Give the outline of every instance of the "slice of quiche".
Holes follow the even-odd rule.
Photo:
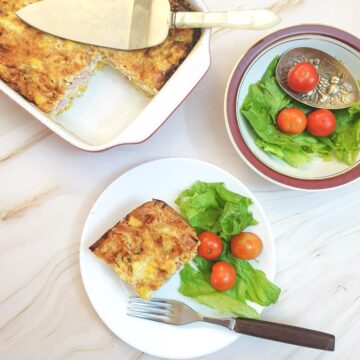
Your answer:
[[[103,260],[115,270],[119,277],[133,288],[138,295],[145,299],[149,299],[153,291],[158,289],[185,263],[190,261],[197,253],[198,241],[195,230],[173,209],[162,200],[153,200],[142,205],[134,210],[107,232],[89,248],[99,258]]]

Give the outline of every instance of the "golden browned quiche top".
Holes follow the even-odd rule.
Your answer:
[[[10,85],[14,90],[18,92],[28,100],[34,103],[45,112],[50,112],[58,103],[76,74],[88,67],[94,57],[93,53],[88,47],[71,42],[58,39],[40,32],[28,26],[16,17],[15,11],[31,1],[21,0],[0,0],[0,78]]]
[[[94,254],[112,267],[120,277],[134,289],[138,295],[146,299],[172,276],[182,264],[191,260],[196,254],[198,243],[195,231],[177,212],[164,202],[159,200],[153,200],[138,207],[104,234],[90,249]]]
[[[168,38],[161,45],[143,50],[127,51],[119,51],[106,49],[102,49],[102,53],[108,62],[127,76],[131,80],[133,80],[139,84],[138,86],[142,91],[151,96],[155,95],[162,87],[175,71],[181,63],[190,52],[198,40],[201,33],[199,29],[170,29]],[[180,11],[191,10],[190,5],[184,0],[170,0],[171,11]]]
[[[15,16],[15,12],[24,6],[39,0],[0,0],[0,78],[28,100],[34,103],[43,111],[55,115],[64,110],[71,100],[75,96],[85,89],[91,74],[105,63],[109,64],[118,70],[129,79],[131,83],[148,96],[154,96],[161,88],[178,67],[194,46],[200,35],[200,31],[191,29],[171,29],[166,42],[154,48],[134,51],[121,51],[89,46],[57,38],[39,31],[27,25]],[[172,10],[190,9],[189,5],[183,0],[170,0]]]

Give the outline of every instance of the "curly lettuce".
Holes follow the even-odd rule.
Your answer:
[[[252,214],[249,210],[249,207],[252,203],[251,199],[232,192],[226,189],[223,183],[208,183],[197,181],[193,186],[181,193],[175,202],[179,206],[181,215],[188,220],[188,221],[198,232],[206,230],[211,231],[215,233],[219,233],[222,238],[227,238],[240,232],[250,225],[256,225],[257,221],[253,218]]]
[[[312,160],[314,157],[319,156],[326,160],[330,160],[333,155],[340,161],[352,166],[357,160],[360,149],[360,104],[354,104],[348,109],[334,111],[337,121],[337,129],[331,136],[323,138],[315,137],[306,132],[296,135],[288,135],[279,131],[276,126],[276,117],[279,111],[285,108],[298,108],[307,113],[315,109],[299,103],[291,98],[281,89],[276,80],[275,69],[280,57],[276,57],[270,64],[262,78],[258,83],[250,85],[248,93],[241,107],[240,111],[252,127],[257,136],[256,145],[264,151],[277,157],[285,161],[293,167],[300,167]]]
[[[211,231],[220,235],[223,240],[223,251],[218,260],[226,261],[234,266],[237,275],[235,285],[230,290],[223,292],[215,290],[210,283],[211,267],[215,263],[198,256],[193,260],[196,267],[186,264],[180,274],[180,293],[191,298],[200,303],[215,309],[223,314],[233,314],[241,317],[254,318],[259,318],[257,311],[246,302],[251,301],[263,306],[268,306],[277,302],[281,290],[267,279],[263,271],[253,268],[250,262],[233,257],[229,248],[229,242],[232,236],[241,232],[248,227],[257,223],[249,209],[252,203],[251,199],[230,191],[221,183],[209,183],[198,181],[189,188],[183,191],[176,200],[182,215],[198,232],[205,231]]]

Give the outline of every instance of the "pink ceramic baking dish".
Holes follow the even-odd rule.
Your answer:
[[[181,65],[155,97],[151,99],[146,97],[132,87],[124,77],[107,66],[91,78],[88,88],[84,95],[75,99],[72,108],[57,117],[56,121],[50,118],[35,106],[13,90],[5,83],[0,80],[0,89],[42,123],[62,138],[78,148],[89,151],[101,151],[119,145],[143,142],[149,138],[169,117],[189,94],[206,73],[210,65],[210,59],[209,42],[211,30],[206,28],[194,48]],[[191,0],[190,3],[197,9],[201,11],[208,11],[202,0]]]

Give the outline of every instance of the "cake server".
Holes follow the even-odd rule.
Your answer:
[[[169,0],[44,0],[26,6],[15,13],[23,20],[37,29],[62,38],[93,45],[125,50],[131,50],[151,47],[161,44],[167,37],[170,28],[203,28],[214,27],[227,28],[260,29],[272,27],[280,21],[279,17],[271,11],[265,10],[245,10],[222,12],[171,12]]]

